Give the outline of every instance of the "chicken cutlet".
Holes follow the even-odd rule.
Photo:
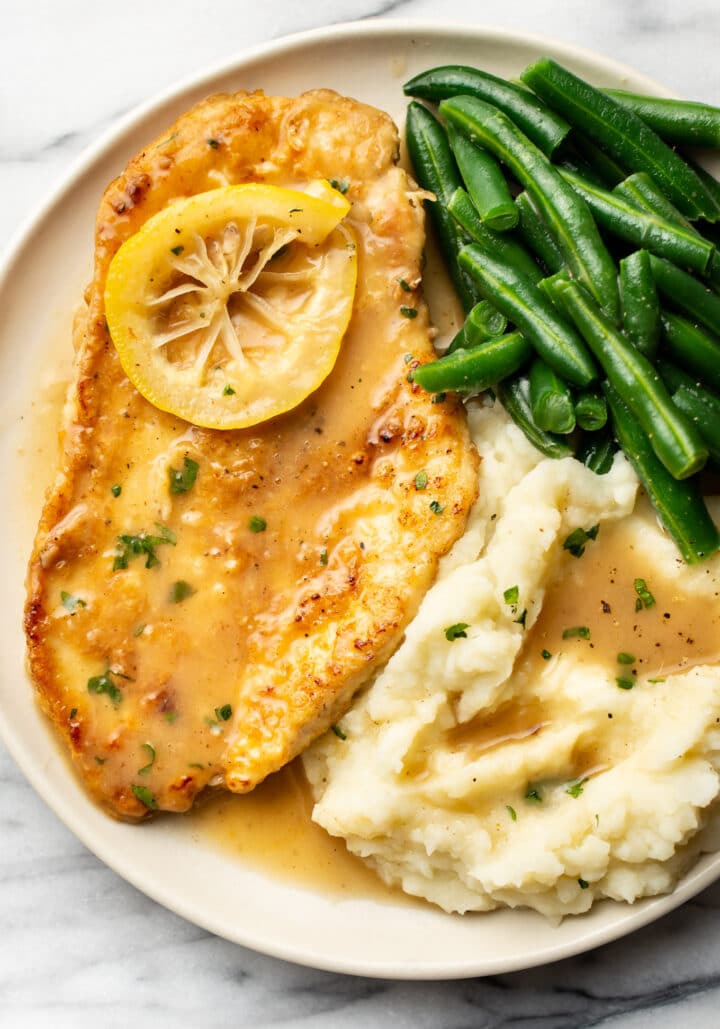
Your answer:
[[[75,378],[66,403],[60,470],[47,496],[29,568],[26,624],[30,668],[41,706],[59,730],[90,793],[118,818],[139,819],[154,810],[184,812],[207,785],[244,793],[294,757],[342,716],[354,694],[396,647],[435,574],[438,559],[462,532],[477,489],[477,461],[461,406],[454,397],[431,397],[408,381],[413,364],[434,358],[428,314],[420,289],[424,226],[422,195],[398,164],[398,132],[387,114],[321,89],[289,100],[257,93],[213,96],[192,109],[135,158],[105,192],[97,218],[94,274],[76,330]],[[346,219],[357,249],[358,278],[352,314],[335,366],[322,385],[292,410],[249,428],[222,431],[196,426],[153,405],[129,382],[110,337],[103,305],[108,266],[121,244],[173,200],[229,184],[264,183],[302,190],[316,178],[341,182],[351,206]]]

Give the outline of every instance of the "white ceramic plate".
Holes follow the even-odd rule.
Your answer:
[[[547,52],[597,83],[661,93],[659,86],[608,60],[548,40],[462,26],[384,21],[349,24],[274,42],[182,86],[133,114],[96,145],[20,236],[0,274],[0,468],[0,505],[6,528],[0,536],[0,561],[4,582],[0,597],[0,730],[25,775],[63,821],[99,858],[152,898],[212,932],[263,952],[319,968],[383,977],[442,978],[495,974],[564,958],[626,934],[679,905],[720,875],[720,856],[704,856],[673,894],[629,907],[604,901],[586,915],[553,927],[533,912],[505,911],[479,916],[449,916],[429,907],[393,905],[362,899],[340,901],[263,876],[199,838],[183,818],[165,819],[139,828],[113,822],[88,799],[55,743],[50,729],[36,708],[24,668],[24,643],[21,627],[24,574],[37,516],[27,483],[27,454],[18,453],[21,426],[47,374],[48,338],[69,330],[72,309],[90,275],[94,210],[106,184],[142,146],[200,98],[214,91],[262,88],[267,92],[290,95],[319,86],[331,87],[383,108],[402,124],[405,106],[401,82],[429,66],[445,63],[474,63],[500,75],[514,76],[533,58]]]

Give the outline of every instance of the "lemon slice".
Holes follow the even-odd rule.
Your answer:
[[[119,248],[109,267],[105,292],[105,309],[109,330],[124,370],[134,385],[153,405],[200,426],[223,429],[249,426],[292,409],[317,388],[332,370],[352,312],[356,280],[356,250],[350,231],[340,223],[351,206],[340,193],[325,183],[308,186],[316,195],[262,184],[229,186],[177,200],[152,217]]]

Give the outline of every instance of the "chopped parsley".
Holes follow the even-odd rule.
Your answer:
[[[87,689],[89,693],[99,694],[107,694],[114,706],[118,706],[122,700],[122,692],[113,682],[111,676],[117,673],[112,673],[109,668],[105,673],[89,678],[87,684]]]
[[[207,143],[210,148],[214,149],[218,149],[219,145],[219,141],[216,139],[212,138],[207,140]]]
[[[583,793],[584,785],[588,780],[587,777],[576,780],[568,785],[565,790],[566,794],[567,794],[574,798],[578,798]]]
[[[201,763],[197,762],[192,762],[194,763],[189,763],[188,767],[203,770],[205,766]]]
[[[147,786],[132,784],[131,788],[134,795],[144,806],[150,810],[158,810],[158,805],[156,799]]]
[[[236,392],[234,388],[230,384],[226,384],[223,390],[223,395],[227,396],[234,395]]]
[[[532,803],[542,803],[542,796],[538,788],[531,785],[529,785],[524,796],[525,800]]]
[[[327,566],[328,562],[328,552],[325,547],[320,554],[320,562],[321,566]]]
[[[164,544],[176,545],[176,538],[173,532],[168,528],[156,523],[158,534],[150,534],[143,531],[137,534],[124,534],[117,537],[116,553],[113,564],[113,571],[126,569],[131,558],[141,555],[146,555],[145,567],[150,568],[161,564],[155,552],[157,547]]]
[[[568,535],[563,544],[563,549],[568,550],[574,557],[579,558],[584,554],[587,543],[596,539],[599,531],[599,523],[587,530],[580,528],[576,529]]]
[[[634,586],[637,597],[635,604],[635,610],[638,611],[652,607],[656,602],[654,597],[648,588],[645,580],[637,577],[634,581]]]
[[[647,680],[649,684],[660,684],[665,682],[667,680],[664,678],[651,678]]]
[[[77,707],[73,707],[70,712],[69,717],[70,720],[74,719],[77,715],[78,711]]]
[[[407,365],[412,362],[413,358],[414,359],[412,354],[407,352],[404,356],[403,360],[406,365]]]
[[[86,602],[78,596],[69,593],[65,591],[61,591],[61,602],[63,607],[72,614],[76,612],[79,608],[83,608],[87,607]]]
[[[410,319],[416,318],[418,313],[417,309],[408,306],[402,305],[400,308],[400,312],[403,317]]]
[[[168,468],[169,484],[170,494],[183,494],[189,492],[194,486],[197,476],[200,464],[185,455],[183,461],[183,468],[179,470],[172,467]]]
[[[171,585],[168,595],[169,602],[175,604],[180,603],[194,594],[197,591],[186,581],[182,580],[178,580]]]
[[[343,741],[347,740],[347,736],[337,723],[331,726],[332,731],[339,739]]]
[[[333,178],[331,178],[327,180],[332,188],[344,195],[346,194],[348,190],[350,185],[348,181],[344,179],[340,180]]]
[[[519,599],[519,589],[518,585],[510,587],[504,591],[503,596],[505,603],[511,606],[517,606]]]
[[[517,814],[514,808],[510,805],[506,805],[506,809],[509,813],[510,817],[513,822],[517,821]]]
[[[636,658],[632,655],[626,652],[619,652],[616,659],[618,664],[627,665],[631,665],[636,662]]]
[[[437,500],[433,500],[429,505],[430,509],[434,514],[439,515],[443,513],[444,508]]]
[[[229,704],[225,704],[215,709],[215,715],[218,721],[228,721],[232,715],[232,706]]]
[[[580,877],[577,881],[579,886],[581,890],[587,889],[589,887],[589,883],[585,880],[581,878]]]
[[[414,485],[416,490],[421,491],[427,487],[428,479],[427,471],[421,470],[416,475],[414,479]]]
[[[267,522],[262,516],[250,516],[248,523],[248,527],[251,532],[256,533],[264,532],[267,527]]]
[[[615,681],[617,686],[621,689],[626,690],[631,690],[636,685],[636,681],[634,679],[626,677],[617,677]]]
[[[165,713],[165,719],[168,724],[172,724],[176,721],[180,714],[176,711],[170,711]]]
[[[408,282],[403,278],[398,278],[398,282],[404,292],[411,292],[412,288]]]
[[[444,631],[446,640],[453,641],[459,638],[467,638],[467,634],[465,630],[469,627],[469,623],[465,623],[459,622],[447,627]]]
[[[543,649],[541,652],[541,657],[546,661],[551,659],[552,655],[547,649]]]
[[[565,629],[562,634],[562,638],[565,639],[579,638],[587,640],[591,639],[590,630],[587,626],[573,626]]]
[[[431,404],[438,404],[443,403],[446,399],[448,395],[444,392],[440,392],[435,394],[431,397]]]
[[[178,245],[176,246],[171,248],[171,251],[174,255],[179,256],[184,250],[185,249],[183,245]]]
[[[149,743],[144,743],[140,746],[147,752],[149,759],[148,763],[139,769],[137,774],[142,775],[147,775],[151,770],[155,761],[156,754],[155,748]]]
[[[142,635],[146,627],[146,624],[141,624],[133,631],[132,635],[136,638]]]
[[[114,484],[111,488],[111,492],[114,498],[119,497],[122,491],[122,484]]]
[[[523,609],[522,613],[513,621],[525,629],[526,625],[527,609]]]

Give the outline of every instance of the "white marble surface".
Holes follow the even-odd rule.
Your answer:
[[[603,1024],[626,1027],[715,1026],[720,995],[720,886],[714,887],[659,923],[583,957],[528,972],[458,983],[397,983],[347,977],[290,966],[210,936],[148,900],[89,854],[37,797],[0,744],[0,1027],[224,1026],[403,1027],[587,1026]],[[717,49],[720,39],[720,7],[715,0],[489,0],[482,4],[461,0],[319,0],[302,6],[287,0],[129,0],[112,7],[83,0],[5,0],[0,47],[0,240],[3,244],[86,147],[120,115],[177,80],[256,43],[315,26],[371,16],[445,18],[542,33],[585,46],[633,65],[685,94],[720,101]]]

